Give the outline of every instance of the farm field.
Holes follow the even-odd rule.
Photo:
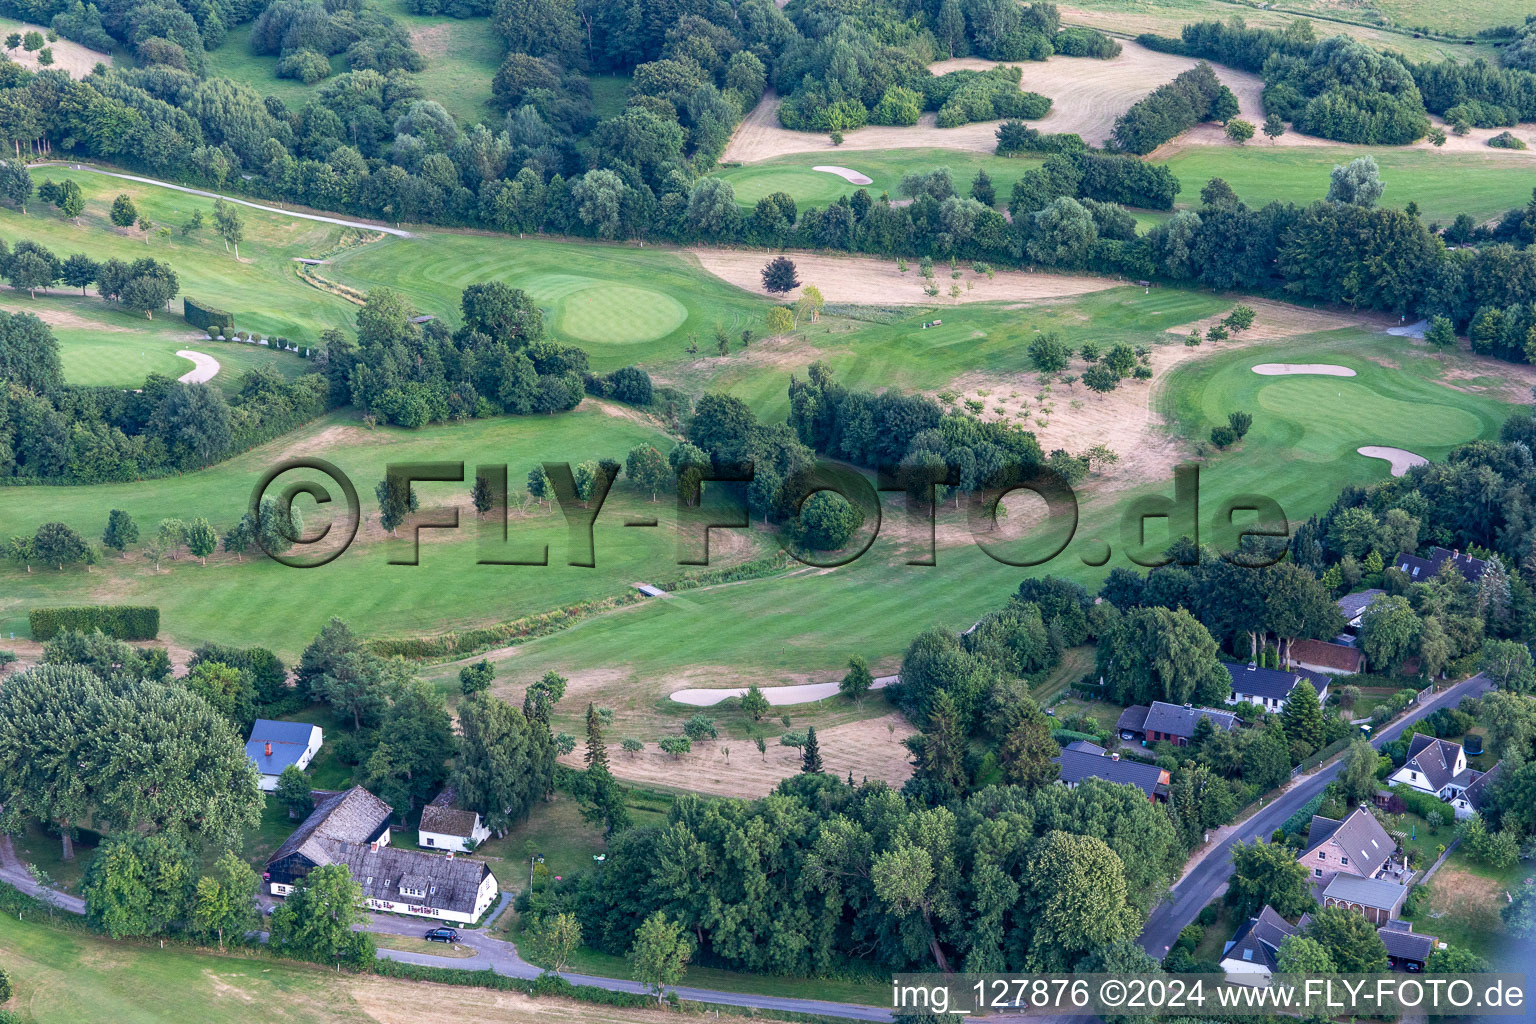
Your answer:
[[[1527,161],[1506,159],[1489,149],[1488,154],[1439,152],[1426,146],[1407,148],[1335,146],[1321,147],[1282,147],[1261,141],[1242,146],[1185,146],[1166,161],[1178,176],[1182,187],[1177,206],[1198,208],[1200,190],[1212,177],[1223,177],[1247,205],[1257,207],[1274,200],[1304,205],[1322,199],[1327,193],[1331,168],[1367,154],[1377,160],[1386,189],[1378,205],[1401,208],[1411,201],[1418,203],[1424,221],[1448,223],[1464,211],[1480,223],[1530,201],[1533,176]]]

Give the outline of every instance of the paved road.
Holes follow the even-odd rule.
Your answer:
[[[227,202],[258,210],[295,218],[332,224],[369,231],[376,231],[404,238],[414,237],[410,231],[378,224],[303,212],[265,205],[242,199],[142,176],[109,171],[87,164],[50,161],[37,164],[31,166],[67,166],[71,169],[164,188],[201,197],[222,199]]]
[[[219,373],[221,366],[219,362],[211,356],[191,350],[177,350],[176,355],[194,362],[194,368],[178,378],[179,382],[186,383],[206,383]]]
[[[1172,888],[1171,898],[1155,907],[1140,937],[1141,946],[1156,958],[1164,956],[1183,928],[1194,921],[1199,912],[1225,885],[1232,869],[1231,848],[1236,842],[1267,838],[1287,819],[1325,788],[1342,771],[1341,759],[1298,782],[1289,790],[1259,811],[1215,847]],[[1465,697],[1481,694],[1492,684],[1480,674],[1445,690],[1396,723],[1379,731],[1370,741],[1377,748],[1401,736],[1409,725],[1443,707],[1453,706]]]
[[[449,958],[381,948],[377,953],[380,958],[449,969],[482,970],[489,968],[500,974],[513,978],[532,979],[545,972],[521,958],[512,943],[493,937],[483,928],[460,930],[460,944],[477,951],[474,957]],[[884,1008],[809,999],[736,993],[686,986],[669,986],[680,999],[704,1003],[883,1022],[892,1020],[892,1014]],[[433,922],[376,914],[363,929],[371,932],[419,937],[434,926]],[[574,985],[600,988],[611,991],[643,993],[644,989],[636,981],[562,972],[561,976]],[[511,899],[510,893],[502,893],[502,903],[495,912],[498,917]]]

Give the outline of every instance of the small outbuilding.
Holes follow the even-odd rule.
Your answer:
[[[478,813],[457,807],[455,791],[450,788],[445,790],[423,809],[418,826],[418,845],[425,848],[463,852],[469,852],[490,837],[490,830],[484,826]]]
[[[259,772],[261,789],[270,792],[275,790],[282,771],[291,764],[302,770],[307,767],[319,750],[323,741],[323,730],[314,724],[259,719],[254,724],[245,750]]]

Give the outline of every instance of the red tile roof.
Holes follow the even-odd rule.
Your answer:
[[[1292,661],[1305,664],[1322,666],[1349,673],[1358,673],[1361,669],[1363,653],[1356,648],[1319,640],[1296,640],[1290,645],[1289,654]]]

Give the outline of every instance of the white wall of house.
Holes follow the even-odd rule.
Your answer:
[[[447,850],[458,852],[469,852],[471,847],[464,837],[418,829],[418,845],[424,848]],[[483,825],[478,815],[475,820],[475,825],[470,838],[476,847],[490,838],[490,830]]]
[[[398,900],[369,899],[364,902],[369,909],[385,912],[398,913],[427,918],[470,924],[478,920],[493,903],[499,891],[494,875],[488,872],[476,895],[475,909],[470,913],[456,912],[434,907],[410,903],[410,897],[402,897]]]
[[[312,726],[308,742],[295,764],[301,770],[306,768],[317,754],[323,742],[323,730],[317,726]],[[279,776],[275,775],[261,774],[259,778],[259,784],[262,791],[271,792],[276,790]]]
[[[1271,984],[1272,976],[1268,968],[1263,964],[1230,957],[1222,959],[1219,965],[1225,973],[1228,982],[1254,987],[1266,987]]]

